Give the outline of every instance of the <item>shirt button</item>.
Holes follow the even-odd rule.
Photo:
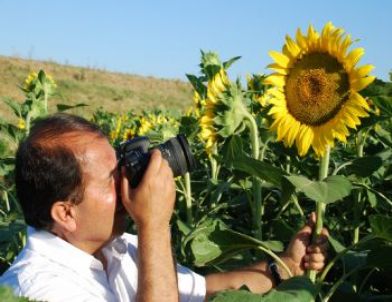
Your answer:
[[[127,247],[125,243],[121,240],[116,240],[118,241],[115,241],[113,246],[116,251],[121,254],[122,254],[126,253],[127,249]]]

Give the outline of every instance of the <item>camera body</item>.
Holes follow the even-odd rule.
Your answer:
[[[182,175],[193,170],[196,164],[194,157],[190,150],[189,145],[185,136],[180,134],[175,137],[171,138],[167,141],[153,148],[149,148],[150,144],[148,137],[137,137],[120,144],[116,151],[119,162],[119,168],[123,165],[126,169],[126,173],[132,188],[135,188],[139,184],[148,165],[150,157],[150,150],[154,149],[158,149],[161,151],[162,155],[168,162],[173,172],[174,177]]]

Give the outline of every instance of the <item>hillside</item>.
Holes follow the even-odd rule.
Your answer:
[[[88,107],[74,109],[77,114],[89,115],[100,107],[112,112],[126,112],[130,110],[138,111],[150,108],[171,108],[184,109],[192,104],[192,96],[191,87],[188,83],[178,80],[172,80],[110,72],[104,70],[92,69],[47,62],[30,60],[0,56],[0,116],[7,119],[10,113],[3,101],[4,97],[11,97],[19,101],[23,101],[23,95],[19,88],[30,71],[37,71],[41,69],[52,76],[58,86],[56,95],[51,98],[49,110],[54,113],[57,103],[68,104],[86,103]]]

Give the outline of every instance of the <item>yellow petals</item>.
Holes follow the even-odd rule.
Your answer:
[[[297,43],[302,50],[307,51],[308,49],[307,41],[306,40],[300,29],[298,27],[296,34],[296,39]]]
[[[276,51],[270,51],[269,54],[272,58],[279,66],[284,68],[288,67],[288,65],[290,61],[288,57],[281,53]]]
[[[301,49],[300,48],[295,41],[288,36],[286,36],[286,44],[287,50],[291,56],[293,58],[297,58],[297,56],[301,53]]]
[[[283,88],[285,84],[285,81],[284,76],[277,74],[273,74],[269,76],[264,80],[265,85],[266,84],[272,85]]]
[[[305,125],[301,125],[299,132],[299,134],[297,137],[296,143],[298,151],[300,156],[304,156],[308,151],[311,144],[313,140],[313,133],[311,128]]]
[[[286,75],[288,74],[288,70],[286,68],[282,68],[279,64],[275,63],[273,64],[269,64],[267,67],[272,70],[281,75]]]
[[[17,126],[18,128],[23,130],[24,129],[26,128],[26,123],[24,119],[20,118],[18,121],[18,126]]]
[[[370,64],[366,64],[368,65],[364,65],[356,69],[356,74],[357,72],[358,77],[363,77],[369,74],[374,68],[374,66]]]
[[[366,109],[366,110],[370,110],[370,108],[367,102],[366,101],[359,93],[355,92],[350,95],[350,102]]]
[[[354,80],[351,84],[353,90],[358,91],[360,91],[365,88],[372,83],[375,79],[375,77],[373,76],[370,76],[366,77]]]
[[[298,134],[300,127],[300,123],[294,119],[291,119],[290,123],[290,127],[288,132],[287,135],[287,144],[290,148],[292,146]],[[288,118],[290,118],[289,116]]]
[[[363,48],[357,48],[347,52],[353,42],[350,35],[346,34],[343,28],[336,27],[329,21],[323,28],[320,34],[313,27],[309,25],[306,36],[297,28],[295,40],[286,35],[283,47],[283,53],[274,51],[268,52],[275,62],[267,66],[274,72],[265,79],[264,83],[272,86],[268,91],[270,98],[268,102],[271,106],[268,115],[274,119],[270,127],[271,131],[276,131],[278,141],[283,141],[285,146],[292,146],[295,142],[299,155],[303,156],[312,148],[317,156],[323,156],[328,146],[333,147],[335,139],[345,143],[350,132],[349,128],[355,129],[361,122],[360,118],[368,117],[370,111],[369,104],[358,92],[374,81],[375,77],[368,74],[374,69],[373,65],[356,66],[365,52]]]
[[[345,60],[345,66],[348,71],[352,71],[350,70],[353,69],[360,59],[364,54],[365,53],[363,48],[357,48],[353,50],[347,55],[347,56]]]

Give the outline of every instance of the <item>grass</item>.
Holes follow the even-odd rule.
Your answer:
[[[24,80],[31,71],[38,71],[42,69],[53,77],[58,86],[57,93],[50,100],[49,112],[56,112],[56,104],[76,105],[81,102],[89,106],[73,109],[74,113],[89,117],[97,109],[101,107],[108,111],[115,112],[140,111],[144,109],[157,108],[173,108],[183,110],[189,107],[192,103],[192,89],[188,83],[178,80],[163,79],[111,72],[103,70],[64,65],[52,62],[30,60],[12,57],[0,56],[0,116],[6,119],[13,119],[12,114],[3,101],[3,97],[11,97],[19,102],[23,102],[23,94],[17,86],[22,84]]]

